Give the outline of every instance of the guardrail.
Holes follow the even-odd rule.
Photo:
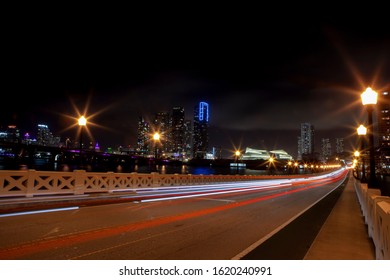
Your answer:
[[[355,187],[357,195],[365,221],[368,227],[368,234],[370,238],[372,238],[375,248],[376,259],[385,260],[390,260],[390,196],[381,196],[381,193],[379,189],[374,189],[368,188],[367,184],[360,183],[355,179]]]
[[[0,170],[0,197],[15,197],[19,196],[30,197],[41,195],[66,194],[79,194],[105,192],[110,193],[117,191],[124,191],[144,187],[153,187],[206,184],[230,182],[256,180],[272,178],[283,178],[306,177],[313,176],[308,174],[304,175],[203,175],[181,174],[166,174],[152,173],[148,174],[138,173],[90,172],[83,170],[75,170],[71,172],[39,171],[31,170]]]

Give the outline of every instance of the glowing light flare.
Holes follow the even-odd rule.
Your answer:
[[[370,88],[369,86],[361,95],[362,103],[364,105],[374,105],[377,103],[378,93]]]
[[[89,127],[96,127],[101,128],[107,130],[112,130],[111,128],[100,125],[91,121],[95,117],[112,108],[112,105],[106,104],[103,109],[92,114],[88,113],[88,109],[91,101],[91,96],[89,96],[85,107],[83,111],[79,110],[73,101],[74,100],[70,100],[73,109],[75,113],[74,115],[70,115],[61,113],[59,114],[61,115],[70,120],[71,120],[70,125],[61,130],[60,133],[70,130],[78,126],[77,134],[75,138],[78,138],[81,132],[81,128],[87,134],[89,139],[93,142],[95,142],[94,138],[91,131]],[[80,122],[81,117],[84,117],[88,125],[81,125]]]
[[[80,126],[86,126],[87,122],[87,119],[83,116],[81,116],[78,120],[79,127]]]
[[[360,156],[360,152],[359,151],[355,151],[354,154],[355,157],[359,157]]]
[[[160,139],[160,135],[157,131],[155,134],[154,132],[153,139],[155,141],[159,141]]]
[[[366,135],[367,131],[367,128],[361,124],[357,129],[358,136],[359,135]]]

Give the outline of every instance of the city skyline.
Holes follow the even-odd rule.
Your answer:
[[[194,109],[194,114],[193,119],[184,119],[184,111],[183,107],[176,107],[172,108],[172,112],[156,112],[154,119],[149,117],[147,122],[143,116],[139,116],[139,125],[137,131],[138,136],[136,144],[130,146],[120,145],[116,147],[101,147],[98,139],[83,139],[83,146],[87,149],[94,149],[99,146],[99,151],[108,152],[117,152],[124,151],[141,155],[154,155],[155,151],[155,144],[153,138],[155,133],[160,134],[158,142],[160,156],[164,153],[167,157],[181,158],[180,152],[184,152],[182,159],[195,158],[206,158],[206,153],[209,157],[224,158],[231,158],[235,157],[235,153],[238,149],[242,154],[245,149],[285,150],[297,160],[325,160],[344,153],[344,138],[337,138],[331,139],[325,136],[319,139],[316,135],[314,126],[309,123],[300,123],[300,135],[297,136],[296,150],[296,154],[290,152],[283,146],[274,145],[273,148],[267,147],[263,140],[253,145],[239,146],[229,149],[224,148],[220,145],[208,147],[208,129],[207,122],[205,122],[206,128],[202,125],[197,129],[198,124],[191,127],[190,123],[196,123],[198,119],[209,119],[208,110],[208,104],[204,102],[200,102]],[[72,139],[68,137],[62,138],[58,135],[53,134],[47,124],[38,124],[36,130],[28,132],[24,131],[20,131],[18,127],[12,125],[5,129],[0,129],[1,137],[9,141],[17,142],[21,140],[25,143],[57,147],[79,148],[80,135]],[[180,113],[183,123],[182,132],[175,132],[183,135],[174,137],[175,131],[175,123],[174,117],[175,111]],[[207,108],[203,115],[199,113],[203,105]],[[198,129],[206,130],[205,136],[199,136],[203,133]],[[182,137],[180,145],[176,146],[178,139]],[[326,141],[326,153],[324,150],[324,141]],[[202,154],[196,155],[198,150]],[[303,143],[300,139],[306,139]],[[200,144],[193,144],[200,141]],[[19,137],[18,141],[15,137]],[[339,145],[340,140],[342,145]]]

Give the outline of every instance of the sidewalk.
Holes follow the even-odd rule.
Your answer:
[[[351,172],[347,185],[314,241],[303,259],[310,260],[375,260],[375,248],[372,239],[368,237],[368,229],[363,216],[354,186],[355,180]]]

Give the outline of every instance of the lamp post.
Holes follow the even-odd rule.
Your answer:
[[[268,161],[269,167],[268,165],[268,170],[269,174],[273,173],[274,161],[275,161],[274,157],[271,156]]]
[[[157,160],[158,155],[158,151],[157,146],[158,142],[160,139],[160,135],[157,131],[155,134],[154,132],[153,138],[154,142],[155,154],[155,159]]]
[[[236,150],[235,155],[236,170],[237,172],[235,173],[238,173],[239,168],[238,164],[239,158],[241,154],[242,153],[238,150]]]
[[[375,151],[374,146],[373,123],[373,114],[374,106],[377,102],[377,98],[378,94],[373,90],[369,87],[361,94],[362,104],[365,106],[368,113],[368,129],[369,151],[369,156],[370,174],[368,182],[368,188],[375,188],[376,186],[375,162],[375,157],[374,153]]]
[[[81,116],[78,120],[78,124],[80,128],[80,135],[79,148],[80,164],[80,168],[82,168],[82,157],[83,135],[83,127],[85,127],[87,123],[87,119],[83,116]]]
[[[288,161],[287,170],[288,174],[292,173],[291,172],[292,164],[294,164],[290,161]]]
[[[365,159],[364,155],[365,147],[365,137],[367,132],[367,128],[365,126],[361,125],[360,125],[357,130],[357,132],[359,136],[359,148],[361,152],[362,166],[362,176],[360,180],[362,183],[366,183],[367,181],[367,179],[365,173]]]
[[[355,160],[354,158],[354,163],[356,166],[356,177],[359,181],[360,178],[359,163],[358,159],[360,155],[360,152],[359,151],[355,151],[354,154]]]

